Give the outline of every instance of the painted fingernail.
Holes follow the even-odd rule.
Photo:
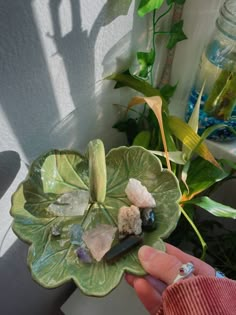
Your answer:
[[[157,252],[158,251],[152,248],[153,247],[146,246],[142,246],[139,251],[138,253],[139,257],[140,260],[143,261],[148,261],[152,259],[153,257],[154,256],[155,256]]]

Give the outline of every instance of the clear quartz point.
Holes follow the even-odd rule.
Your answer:
[[[55,203],[51,204],[48,208],[50,212],[56,216],[82,216],[88,207],[89,201],[89,193],[88,191],[80,190],[74,190],[76,191],[69,192],[64,194],[59,197]]]

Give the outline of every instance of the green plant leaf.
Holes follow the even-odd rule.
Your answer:
[[[205,80],[204,82],[201,89],[200,93],[199,93],[197,101],[194,107],[194,109],[189,119],[188,124],[197,134],[198,131],[199,117],[201,101],[204,90],[205,84]]]
[[[104,296],[117,286],[125,271],[138,275],[145,275],[144,271],[140,264],[137,255],[138,247],[113,264],[108,264],[104,261],[87,264],[81,262],[76,255],[77,246],[71,243],[71,229],[74,224],[80,224],[86,230],[95,227],[98,223],[116,225],[119,207],[130,204],[124,191],[130,177],[141,181],[155,198],[157,205],[157,221],[158,227],[154,232],[144,233],[144,243],[164,251],[164,244],[162,239],[167,237],[175,228],[180,214],[178,202],[181,196],[178,181],[171,171],[163,170],[159,159],[142,147],[133,146],[129,148],[123,147],[111,150],[106,157],[106,168],[107,180],[105,201],[101,203],[91,201],[84,215],[69,217],[61,216],[47,217],[47,208],[60,196],[67,192],[90,189],[89,158],[73,151],[51,151],[35,160],[25,181],[19,186],[12,199],[11,214],[14,218],[13,229],[19,238],[29,243],[28,263],[34,280],[43,286],[49,288],[57,287],[72,279],[75,283],[84,293],[89,295]],[[56,228],[60,231],[60,236],[53,236],[52,231]]]
[[[169,127],[168,120],[168,114],[165,112],[163,112],[162,115],[164,131],[166,139],[168,151],[177,151],[176,145],[170,129]],[[157,148],[156,148],[157,150],[159,149]]]
[[[216,183],[228,177],[230,173],[230,171],[219,168],[215,166],[211,163],[207,161],[200,157],[198,157],[191,161],[186,180],[189,190],[189,191],[183,190],[183,200],[187,200],[191,199],[198,194],[204,191]]]
[[[174,3],[179,4],[181,5],[185,3],[186,0],[167,0],[167,4],[170,5]]]
[[[116,86],[116,88],[125,87],[129,87],[147,96],[151,96],[160,95],[160,90],[153,87],[147,82],[139,78],[132,76],[129,71],[126,70],[125,72],[121,73],[114,73],[111,75],[105,78],[105,79],[109,80],[113,80],[117,82]],[[118,87],[117,85],[118,83],[119,85]]]
[[[193,129],[195,133],[198,133],[199,117],[200,108],[201,102],[202,97],[205,85],[205,80],[204,82],[201,89],[200,93],[199,93],[197,101],[194,107],[194,109],[192,113],[188,122],[188,125]],[[192,150],[191,150],[185,146],[183,146],[183,153],[190,159],[192,152]],[[200,145],[200,141],[199,144],[197,145]]]
[[[173,135],[177,138],[190,150],[195,152],[199,155],[213,164],[218,167],[220,167],[218,163],[207,147],[204,143],[201,143],[198,147],[198,145],[201,140],[200,136],[196,134],[192,128],[186,123],[179,118],[175,116],[169,116],[168,119],[168,123],[170,128]]]
[[[161,95],[162,95],[167,102],[169,102],[171,98],[174,94],[176,90],[177,86],[177,84],[173,86],[169,84],[165,84],[160,90]]]
[[[168,156],[170,160],[177,164],[184,165],[186,164],[186,160],[184,158],[182,151],[175,151],[171,152],[168,152]],[[166,157],[166,156],[165,152],[160,151],[150,150],[150,152],[158,156]]]
[[[187,161],[184,166],[181,173],[181,179],[187,190],[188,195],[189,193],[189,188],[187,182],[188,173],[190,166],[191,160],[187,160]],[[182,153],[185,158],[187,157]]]
[[[152,85],[145,81],[130,74],[129,71],[126,71],[122,73],[115,73],[105,78],[105,79],[109,80],[113,80],[117,82],[116,85],[116,89],[117,87],[118,89],[117,84],[119,84],[119,87],[129,87],[139,92],[148,97],[155,96],[159,96],[161,95],[160,90],[153,87],[152,86]],[[162,97],[162,102],[163,110],[168,113],[168,109],[166,100]]]
[[[153,64],[155,59],[155,53],[153,49],[151,49],[150,52],[137,52],[137,56],[138,62],[140,66],[140,69],[139,76],[145,78],[148,76],[148,72],[150,68]]]
[[[152,11],[156,9],[159,9],[162,5],[164,1],[165,0],[141,0],[138,8],[138,12],[139,16],[143,17],[143,16]]]
[[[151,135],[150,131],[144,130],[137,134],[137,135],[134,140],[132,145],[141,146],[147,149],[148,149],[150,143]]]
[[[187,37],[184,33],[183,30],[183,20],[180,21],[174,24],[171,28],[170,33],[170,37],[168,41],[167,46],[168,49],[172,49],[177,43],[188,38]]]
[[[233,208],[229,206],[224,205],[209,198],[209,197],[203,196],[205,197],[200,197],[189,200],[191,201],[186,201],[185,204],[193,204],[202,208],[210,213],[215,216],[220,217],[236,219],[236,209]]]

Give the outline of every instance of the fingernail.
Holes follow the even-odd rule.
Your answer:
[[[148,261],[152,259],[153,257],[154,256],[155,256],[157,252],[158,251],[154,249],[151,247],[147,246],[143,246],[139,249],[138,256],[139,254],[139,259],[142,261]]]

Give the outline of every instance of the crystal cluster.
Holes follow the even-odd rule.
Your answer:
[[[152,208],[156,207],[156,203],[152,195],[148,191],[146,187],[141,184],[141,182],[136,179],[132,178],[130,178],[125,190],[125,192],[130,202],[134,205],[140,208],[145,208],[149,207]]]
[[[142,221],[140,217],[140,211],[136,206],[132,205],[129,207],[124,206],[119,209],[118,218],[118,229],[121,236],[121,237],[124,236],[132,234],[138,235],[141,234],[142,230]]]

